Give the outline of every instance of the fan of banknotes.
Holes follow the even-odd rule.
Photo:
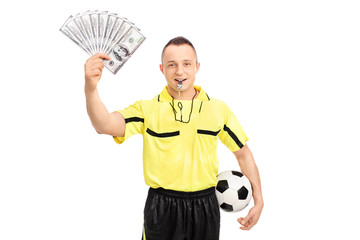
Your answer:
[[[140,32],[140,29],[136,27],[134,23],[130,22],[127,18],[121,17],[114,13],[110,13],[106,11],[89,11],[72,16],[69,17],[59,30],[63,33],[84,50],[91,55],[98,53],[104,53],[110,56],[111,60],[104,60],[104,65],[115,75],[119,70],[143,42],[145,39],[144,35]]]

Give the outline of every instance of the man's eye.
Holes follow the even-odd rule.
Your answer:
[[[190,66],[192,64],[190,63],[185,63],[185,66]]]

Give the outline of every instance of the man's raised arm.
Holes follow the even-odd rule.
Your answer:
[[[125,132],[125,121],[122,115],[117,112],[109,113],[107,109],[101,100],[97,89],[97,85],[101,78],[103,67],[104,69],[103,59],[110,59],[110,56],[100,53],[94,55],[87,60],[85,64],[85,91],[87,111],[92,124],[97,132],[100,134],[107,134],[113,136],[123,137]]]

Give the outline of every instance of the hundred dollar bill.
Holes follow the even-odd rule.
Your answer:
[[[99,25],[98,20],[99,18],[98,11],[96,10],[90,13],[90,21],[92,33],[92,38],[94,42],[95,46],[95,51],[98,52],[100,51],[99,47],[99,43],[98,32],[99,31],[98,26]]]
[[[78,14],[74,16],[73,21],[73,22],[76,26],[84,41],[91,51],[92,55],[96,53],[94,48],[91,43],[89,34],[88,32],[90,31],[90,27],[89,26],[89,31],[87,30],[87,26],[84,21],[83,16],[85,16],[90,13],[89,12],[88,10],[87,12]]]
[[[127,32],[131,29],[132,25],[125,19],[121,18],[118,18],[118,20],[116,28],[112,34],[111,38],[106,47],[104,50],[105,55],[106,54],[110,54],[111,51],[115,45],[115,44],[119,43],[122,38],[125,34]]]
[[[120,40],[116,42],[116,43],[113,47],[108,55],[109,55],[111,59],[109,60],[104,60],[104,64],[106,68],[107,68],[114,74],[116,74],[124,64],[132,55],[136,50],[143,42],[145,38],[140,32],[137,28],[132,26],[124,35]]]
[[[99,41],[98,46],[100,52],[102,48],[103,49],[104,42],[105,30],[107,29],[105,29],[108,17],[108,12],[106,11],[104,12],[100,12],[98,15],[99,19],[98,20],[98,25],[99,29],[98,36]]]
[[[109,42],[109,37],[113,29],[114,25],[116,22],[117,18],[117,14],[109,13],[107,19],[106,23],[105,24],[104,29],[103,44],[101,49],[99,50],[102,52],[104,52],[104,50],[107,46],[108,40]]]
[[[90,11],[87,11],[79,16],[78,20],[84,32],[88,43],[94,54],[95,52],[96,54],[96,49],[95,44],[92,33],[91,23],[90,18]]]
[[[93,53],[93,49],[90,46],[89,42],[88,42],[84,32],[79,23],[78,19],[80,14],[76,14],[78,15],[73,16],[71,20],[68,23],[65,28],[72,32],[81,42],[83,46],[85,46],[88,52]]]
[[[74,27],[71,23],[73,19],[73,16],[70,16],[60,29],[60,31],[68,37],[85,51],[89,54],[91,55],[91,51],[90,49],[84,41],[81,35],[78,31],[76,27]]]

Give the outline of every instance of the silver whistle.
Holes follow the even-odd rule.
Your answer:
[[[177,85],[177,89],[179,92],[182,88],[182,82],[178,82]]]
[[[180,99],[180,89],[181,91],[183,84],[182,86],[182,81],[184,80],[176,80],[178,81],[177,85],[177,89],[179,94],[179,101]]]

